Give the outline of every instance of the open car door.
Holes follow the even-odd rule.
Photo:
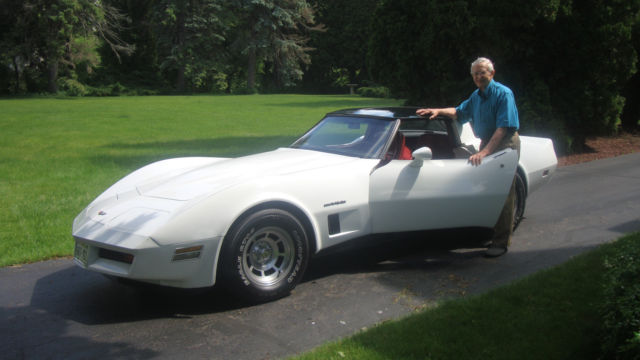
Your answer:
[[[479,227],[492,228],[496,223],[508,195],[515,173],[518,160],[517,151],[506,149],[484,158],[480,166],[472,166],[467,159],[426,160],[393,160],[373,171],[370,178],[370,207],[373,233],[378,233],[468,227]]]

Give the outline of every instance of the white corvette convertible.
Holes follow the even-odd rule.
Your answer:
[[[131,173],[105,191],[74,219],[73,236],[76,242],[74,260],[81,267],[108,275],[162,285],[186,288],[205,287],[221,282],[243,297],[256,300],[271,300],[288,294],[301,279],[312,254],[347,241],[375,234],[462,228],[493,228],[515,176],[518,196],[515,224],[521,219],[527,194],[545,183],[555,170],[557,161],[551,140],[522,136],[521,156],[509,148],[485,158],[480,166],[474,167],[467,160],[479,142],[468,127],[445,118],[431,120],[415,115],[416,108],[402,108],[350,109],[330,113],[291,146],[264,153],[237,158],[178,158],[156,162]]]

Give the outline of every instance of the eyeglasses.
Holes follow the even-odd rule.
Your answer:
[[[484,71],[471,72],[471,75],[474,76],[482,76],[488,73],[487,72],[487,71],[482,70]]]

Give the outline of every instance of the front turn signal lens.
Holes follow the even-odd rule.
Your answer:
[[[203,248],[203,245],[193,246],[184,248],[180,248],[176,249],[173,256],[172,261],[176,261],[192,259],[201,257],[200,256]]]

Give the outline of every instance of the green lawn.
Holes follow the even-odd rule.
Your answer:
[[[0,100],[0,266],[30,262],[72,254],[73,242],[70,234],[73,219],[78,212],[111,184],[131,171],[153,161],[177,156],[238,156],[288,145],[329,111],[350,107],[399,105],[400,100],[363,98],[357,96],[253,95],[243,96],[160,96],[138,97],[7,99]]]

